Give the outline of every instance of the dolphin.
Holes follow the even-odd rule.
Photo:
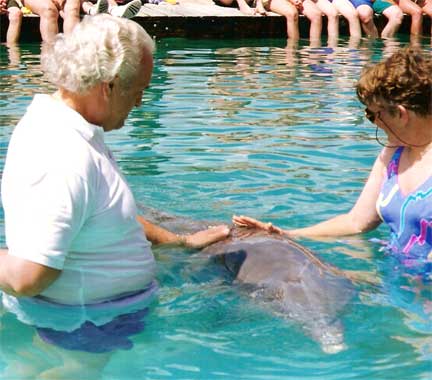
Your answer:
[[[372,279],[360,272],[344,271],[322,261],[311,251],[286,236],[257,229],[232,226],[230,236],[203,249],[197,254],[204,255],[222,264],[232,276],[234,284],[256,302],[280,316],[296,323],[314,340],[320,344],[322,350],[327,353],[336,353],[345,349],[343,326],[339,316],[356,293],[354,282],[375,283]],[[139,205],[140,209],[148,219],[170,230],[180,233],[194,232],[207,227],[208,223],[172,215]]]
[[[295,322],[301,326],[307,335],[319,343],[324,353],[337,353],[345,348],[343,326],[338,316],[355,294],[354,284],[343,271],[321,261],[314,253],[290,239],[281,235],[260,230],[233,227],[229,237],[205,248],[200,253],[217,260],[232,274],[235,284],[246,291],[250,297],[279,315]]]

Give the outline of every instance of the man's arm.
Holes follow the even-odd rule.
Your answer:
[[[0,252],[0,289],[9,294],[16,296],[34,296],[39,294],[58,278],[61,272],[62,271],[52,268],[23,259],[9,255],[7,250],[3,249]]]
[[[141,216],[137,216],[137,220],[142,226],[147,239],[154,244],[178,244],[193,248],[201,248],[225,238],[229,235],[230,231],[229,227],[225,225],[222,225],[214,227],[191,234],[185,235],[179,235],[171,232],[150,222]]]

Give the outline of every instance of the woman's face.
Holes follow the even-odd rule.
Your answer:
[[[409,136],[410,129],[406,127],[405,123],[401,120],[399,109],[394,112],[389,112],[389,110],[379,106],[371,105],[365,109],[365,117],[386,133],[388,141],[388,145],[393,146],[409,145],[410,140],[414,140],[411,142],[415,143],[415,136]]]

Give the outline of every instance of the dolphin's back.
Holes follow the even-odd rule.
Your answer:
[[[264,231],[258,230],[252,230],[246,234],[234,229],[234,233],[228,238],[205,248],[202,252],[209,255],[222,257],[225,265],[229,271],[241,281],[256,283],[270,276],[273,278],[276,276],[281,280],[296,281],[304,277],[306,269],[310,274],[314,273],[318,276],[322,276],[326,273],[332,274],[336,276],[343,276],[342,272],[336,268],[319,260],[314,253],[292,240],[276,234],[270,234]]]
[[[301,276],[302,268],[310,262],[306,256],[295,247],[291,246],[285,241],[260,237],[253,237],[246,240],[230,241],[224,248],[222,253],[225,266],[240,280],[247,283],[256,283],[264,280],[269,277],[295,281]]]
[[[339,299],[343,289],[351,289],[351,282],[344,277],[341,271],[319,260],[312,252],[292,241],[275,237],[271,235],[263,236],[258,235],[240,239],[235,238],[225,242],[220,242],[206,249],[205,252],[220,257],[225,266],[239,282],[269,288],[283,288],[294,296],[294,293],[303,292],[308,292],[307,299],[321,297],[333,299],[337,295]]]

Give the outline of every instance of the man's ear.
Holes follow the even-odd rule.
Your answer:
[[[104,99],[109,99],[113,90],[114,84],[113,80],[112,82],[105,82],[101,83],[101,89]]]

